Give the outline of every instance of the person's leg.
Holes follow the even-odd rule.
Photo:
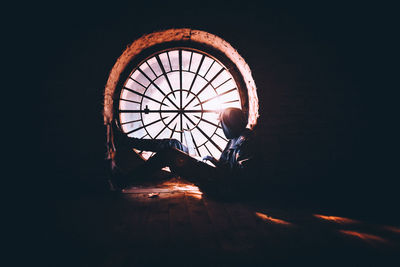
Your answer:
[[[126,177],[126,181],[127,185],[133,182],[143,181],[147,181],[164,167],[170,167],[171,171],[174,175],[180,176],[191,182],[204,185],[209,183],[214,180],[217,172],[215,168],[205,163],[199,161],[185,153],[173,147],[168,147],[158,152],[150,158],[143,164],[131,171]]]
[[[148,179],[153,176],[164,167],[168,166],[174,174],[178,175],[199,186],[200,188],[209,192],[216,192],[223,181],[223,177],[216,168],[195,159],[186,154],[187,148],[182,143],[175,139],[163,139],[159,140],[153,139],[145,139],[129,138],[129,146],[145,150],[158,152],[150,158],[143,164],[134,169],[125,177],[124,182],[127,186],[133,182],[150,180]]]
[[[175,165],[176,161],[179,157],[179,155],[185,155],[189,157],[185,152],[187,152],[187,149],[182,143],[175,139],[167,139],[155,140],[155,139],[151,141],[160,141],[158,142],[153,142],[154,145],[156,143],[158,152],[156,153],[150,158],[142,165],[140,167],[136,172],[141,175],[149,175],[153,172],[158,171],[167,166],[170,167]]]
[[[156,153],[141,165],[135,168],[126,175],[124,177],[124,181],[127,186],[136,182],[144,181],[148,181],[157,178],[164,179],[171,176],[167,172],[160,170],[164,167],[169,167],[174,166],[178,163],[176,161],[179,157],[179,155],[184,154],[188,157],[191,157],[174,147],[179,146],[180,142],[171,138],[169,145],[164,149]],[[175,175],[179,175],[176,172]]]
[[[205,193],[215,195],[220,193],[222,188],[226,187],[225,175],[218,169],[194,158],[183,152],[175,149],[170,150],[166,151],[158,158],[154,158],[155,162],[147,162],[155,166],[159,167],[163,165],[170,167],[171,171],[177,175],[193,183],[201,189]],[[164,164],[159,164],[160,161]]]
[[[161,173],[161,168],[167,165],[163,163],[168,163],[167,160],[173,157],[173,155],[169,155],[169,149],[177,149],[188,153],[188,148],[176,139],[142,139],[129,137],[119,130],[114,130],[113,138],[116,145],[116,150],[112,159],[113,181],[122,187],[126,186],[133,181],[144,179],[155,173]],[[148,163],[135,152],[134,153],[133,148],[139,150],[157,152]],[[166,176],[164,171],[162,176]]]
[[[175,139],[142,139],[130,137],[129,137],[125,135],[121,138],[120,145],[144,151],[159,152],[169,148],[174,148],[178,149],[187,153],[188,151],[187,147],[185,146],[179,141]]]

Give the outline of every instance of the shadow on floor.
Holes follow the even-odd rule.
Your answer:
[[[58,266],[152,266],[160,264],[170,266],[214,266],[297,265],[316,266],[336,265],[347,266],[362,265],[393,266],[399,263],[397,256],[400,251],[400,228],[393,225],[382,225],[321,211],[321,209],[289,207],[280,208],[276,205],[269,205],[267,201],[222,201],[207,197],[195,186],[180,179],[173,178],[167,181],[134,186],[119,194],[115,194],[84,196],[63,200],[58,203],[54,234],[51,239],[51,253],[58,261]]]

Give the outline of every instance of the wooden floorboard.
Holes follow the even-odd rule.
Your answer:
[[[194,236],[191,223],[189,213],[185,201],[185,192],[179,193],[173,193],[168,200],[169,211],[169,215],[170,245],[174,247],[185,248],[194,240]]]
[[[242,249],[242,245],[237,237],[236,229],[234,228],[233,223],[223,204],[210,199],[204,198],[203,201],[215,230],[219,243],[222,249],[228,251],[239,251]]]
[[[206,207],[205,206],[203,200],[196,195],[192,195],[189,193],[185,193],[185,198],[187,205],[190,217],[190,221],[194,231],[195,235],[195,239],[194,246],[200,248],[210,250],[215,250],[219,248],[218,241],[216,237],[216,231],[213,226]]]
[[[149,206],[150,210],[146,223],[146,240],[149,244],[150,247],[163,247],[168,246],[169,238],[169,207],[168,202],[164,199],[164,195],[168,195],[168,193],[160,193],[161,196],[150,200]],[[160,198],[163,197],[163,199]]]
[[[225,204],[225,208],[231,219],[235,228],[235,232],[237,237],[245,248],[250,249],[259,244],[261,240],[265,238],[263,234],[264,232],[259,230],[257,226],[256,219],[254,213],[250,208],[238,203],[228,203],[230,204]]]
[[[351,224],[342,224],[332,221],[317,219],[311,211],[270,208],[267,203],[231,202],[214,199],[202,194],[193,186],[175,180],[169,183],[134,188],[125,193],[106,197],[101,196],[83,197],[60,202],[58,212],[57,231],[56,235],[68,255],[60,266],[153,266],[171,264],[175,266],[251,266],[266,262],[277,265],[288,265],[312,258],[329,258],[342,265],[360,265],[359,260],[372,265],[386,266],[380,260],[390,261],[400,254],[400,227],[385,228],[384,226],[362,222]],[[339,259],[353,259],[342,264]],[[63,251],[57,251],[61,256]]]

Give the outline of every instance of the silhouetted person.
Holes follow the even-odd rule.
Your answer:
[[[253,139],[253,133],[250,129],[246,128],[247,122],[247,118],[243,111],[237,108],[228,108],[221,112],[219,118],[224,134],[229,141],[223,151],[219,159],[209,156],[203,158],[204,161],[210,161],[215,167],[205,163],[192,157],[187,154],[188,150],[182,143],[175,139],[144,139],[132,138],[122,135],[121,145],[130,149],[135,148],[140,150],[157,152],[143,164],[134,169],[131,173],[121,176],[117,181],[120,187],[128,186],[130,182],[148,176],[164,167],[168,166],[173,173],[182,177],[192,182],[205,191],[210,193],[225,193],[230,191],[235,187],[240,186],[249,181],[250,177],[244,177],[250,174],[249,170],[253,167],[254,153],[255,149]]]

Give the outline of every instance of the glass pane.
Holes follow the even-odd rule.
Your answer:
[[[172,68],[172,70],[179,70],[179,54],[177,50],[173,51],[168,52]]]
[[[211,65],[214,61],[214,60],[208,57],[205,57],[205,58],[199,72],[199,75],[204,76],[207,72],[211,66]]]
[[[137,92],[141,93],[145,93],[144,92],[146,88],[141,85],[133,80],[132,79],[128,79],[125,85],[125,87]]]
[[[200,146],[199,149],[201,156],[203,157],[207,155],[211,155],[210,154],[206,149],[204,145],[202,146]]]
[[[161,131],[164,126],[165,125],[161,122],[163,121],[159,121],[159,122],[153,124],[147,127],[146,128],[152,138],[156,137],[154,136],[156,135]],[[160,119],[158,115],[158,119],[153,121],[153,122],[158,120],[159,119]]]
[[[202,57],[202,55],[198,53],[193,53],[192,60],[190,67],[190,71],[192,72],[196,72],[197,70]]]
[[[136,127],[134,127],[134,131],[135,130],[137,130],[133,132],[127,135],[130,137],[140,138],[148,134],[147,133],[144,129],[145,128],[142,128],[138,130],[135,129],[139,129]],[[129,130],[128,132],[130,132]]]
[[[200,127],[207,136],[210,137],[214,134],[214,130],[215,131],[217,127],[214,127],[216,126],[210,124],[203,121],[200,121],[199,125],[198,123],[198,127]]]
[[[180,140],[180,133],[176,132],[175,131],[172,137],[173,139]],[[179,128],[177,127],[176,127],[177,129]]]
[[[213,123],[218,125],[218,120],[219,114],[217,113],[204,113],[202,116],[204,120],[207,120],[213,122]]]
[[[136,70],[131,76],[131,78],[143,86],[146,87],[150,84],[150,81],[141,73],[139,72],[141,71]]]
[[[196,143],[198,146],[203,144],[207,141],[208,141],[204,135],[196,128],[195,127],[192,131],[193,136],[196,142]]]
[[[166,78],[163,74],[162,76],[161,76],[154,81],[155,84],[166,94],[170,93],[171,91],[170,87]]]
[[[123,99],[139,102],[141,101],[142,97],[136,94],[135,94],[128,90],[123,90],[121,93],[121,99]]]
[[[198,96],[199,97],[201,101],[205,101],[217,96],[217,95],[211,86],[207,86]],[[203,104],[203,106],[207,105],[207,109],[211,109],[216,110],[220,108],[218,105],[218,99],[216,99],[212,101],[208,101],[208,102]]]
[[[227,142],[228,141],[226,141],[217,135],[214,135],[213,137],[213,141],[223,149],[226,146]]]
[[[140,114],[138,113],[120,113],[120,123],[122,124],[128,122],[139,120],[140,120]],[[127,132],[126,130],[125,132]]]
[[[145,108],[147,104],[150,110],[159,110],[161,105],[160,103],[163,99],[163,95],[152,85],[151,85],[146,92],[146,94],[144,94],[150,98],[143,97],[142,104],[142,108]]]
[[[151,81],[155,79],[156,77],[152,70],[150,68],[148,64],[147,63],[143,63],[139,68],[148,76],[146,77],[149,77]]]
[[[217,135],[217,134],[223,138],[225,138],[226,140],[225,134],[224,134],[222,129],[220,128],[219,127],[216,131],[215,135]]]
[[[211,153],[212,156],[216,158],[218,158],[219,157],[221,153],[213,144],[209,142],[210,143],[205,144],[205,145]]]
[[[230,80],[224,83],[217,88],[216,89],[219,94],[223,94],[222,93],[234,88],[236,88],[236,85],[234,81],[232,80],[234,79],[230,79]]]
[[[120,103],[120,110],[140,110],[140,104],[127,101],[121,100]]]
[[[171,69],[167,54],[168,53],[163,53],[159,55],[160,59],[165,70],[167,72],[171,71]]]
[[[234,90],[228,90],[226,93],[219,96],[219,99],[221,103],[233,100],[238,100],[238,96],[236,91]]]
[[[126,123],[121,125],[123,129],[125,132],[129,132],[142,126],[142,125],[141,121],[133,121],[135,122]],[[130,120],[127,122],[131,121],[133,120]]]
[[[162,71],[155,57],[150,58],[147,62],[158,77],[159,76],[162,74]]]
[[[189,70],[189,65],[192,52],[188,51],[182,51],[182,70],[186,70],[185,71]]]
[[[231,74],[230,76],[226,70],[225,70],[217,76],[212,82],[213,87],[216,87],[231,78]]]
[[[189,89],[195,75],[193,73],[187,72],[183,72],[182,77],[182,85],[183,89],[187,90]]]
[[[230,107],[239,108],[241,108],[241,106],[239,102],[237,101],[232,103],[227,103],[222,105],[223,109]]]
[[[174,71],[169,73],[168,72],[168,77],[169,79],[173,89],[178,90],[180,87],[180,82],[179,71]]]
[[[203,78],[199,76],[197,76],[195,81],[192,87],[191,93],[192,91],[194,94],[198,94],[201,89],[207,84],[207,81]]]
[[[208,81],[215,77],[218,72],[222,69],[222,66],[221,66],[216,62],[211,68],[205,77]]]

